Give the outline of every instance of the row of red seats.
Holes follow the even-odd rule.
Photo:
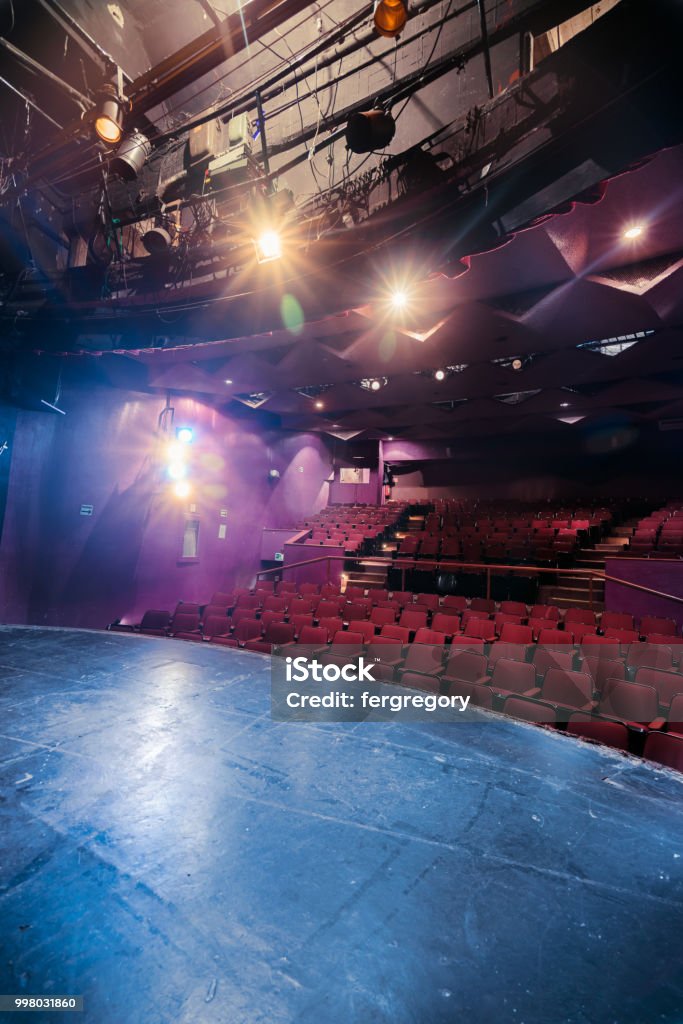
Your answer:
[[[683,502],[669,502],[666,506],[641,519],[637,525],[626,549],[620,554],[632,557],[678,558],[683,556]]]

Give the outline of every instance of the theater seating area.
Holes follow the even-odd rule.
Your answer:
[[[470,697],[471,704],[497,711],[683,769],[683,638],[673,620],[644,615],[637,623],[629,614],[540,605],[453,595],[445,596],[349,586],[343,594],[336,585],[263,581],[253,590],[214,593],[205,606],[180,602],[174,610],[148,610],[137,627],[111,627],[268,654],[276,647],[302,645],[324,660],[342,661],[361,656],[376,662],[376,679],[442,694],[457,693]]]
[[[621,552],[622,556],[639,558],[676,559],[683,558],[683,500],[670,502],[640,520],[637,525],[626,549]]]
[[[396,566],[411,568],[417,563],[423,568],[436,568],[440,562],[450,559],[463,562],[529,564],[560,567],[570,565],[580,545],[606,532],[614,518],[614,511],[607,507],[598,507],[528,504],[459,502],[445,500],[411,507],[412,530],[401,538],[396,554]],[[424,518],[423,523],[417,523],[421,514]]]
[[[396,527],[406,515],[409,505],[405,502],[390,502],[382,506],[371,505],[329,506],[297,525],[297,530],[308,530],[310,535],[303,542],[309,546],[341,546],[348,554],[374,553],[380,539],[392,528]]]

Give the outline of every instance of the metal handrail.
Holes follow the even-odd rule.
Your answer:
[[[594,581],[603,581],[605,573],[596,570],[563,568],[563,569],[529,566],[460,562],[426,559],[427,562],[436,561],[440,569],[445,570],[458,568],[472,570],[484,570],[486,574],[486,595],[490,600],[492,572],[503,570],[503,571],[527,575],[531,573],[560,575],[583,576],[588,577],[589,589],[589,604],[592,611],[594,602],[593,591]],[[365,564],[400,568],[402,572],[402,582],[401,589],[405,591],[405,566],[397,566],[393,559],[376,556],[357,556],[324,555],[265,570],[259,570],[256,574],[256,579],[274,574],[281,574],[285,571],[325,561],[327,565],[327,574],[328,582],[330,577],[330,563],[334,561],[357,563],[361,562]],[[419,559],[414,563],[419,565]]]

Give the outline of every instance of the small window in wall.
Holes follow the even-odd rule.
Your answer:
[[[345,484],[370,484],[370,469],[358,467],[340,467],[340,483]]]
[[[184,559],[196,559],[198,555],[199,520],[195,518],[190,518],[185,521],[181,557]]]

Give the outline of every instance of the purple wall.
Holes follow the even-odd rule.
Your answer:
[[[185,501],[175,497],[163,470],[168,442],[160,439],[156,424],[164,403],[159,396],[139,396],[104,389],[63,394],[64,416],[20,411],[12,460],[6,516],[0,547],[0,617],[1,621],[100,627],[118,617],[134,622],[146,607],[172,608],[179,599],[205,602],[214,590],[251,583],[260,562],[263,526],[288,528],[327,504],[331,463],[328,449],[318,435],[286,435],[263,431],[252,419],[227,416],[192,398],[174,398],[175,425],[190,424],[196,433],[191,452],[193,494]],[[180,561],[183,531],[190,501],[200,522],[199,559],[186,564]],[[93,517],[82,517],[78,511],[86,502],[94,506]],[[267,479],[270,467],[278,468],[282,477],[274,484]],[[227,524],[226,540],[218,539],[220,523]],[[227,518],[221,518],[220,509],[228,509]]]
[[[683,562],[666,560],[617,558],[606,560],[606,574],[683,598]],[[605,585],[605,606],[608,610],[633,614],[638,621],[643,615],[660,616],[673,619],[677,622],[679,633],[683,625],[683,604],[638,591],[608,580]]]
[[[339,584],[343,569],[343,561],[324,561],[283,572],[283,578],[288,581],[297,583],[306,582],[321,584],[328,582]],[[344,547],[329,545],[308,545],[304,543],[287,543],[285,547],[285,568],[296,563],[325,556],[344,557]]]

